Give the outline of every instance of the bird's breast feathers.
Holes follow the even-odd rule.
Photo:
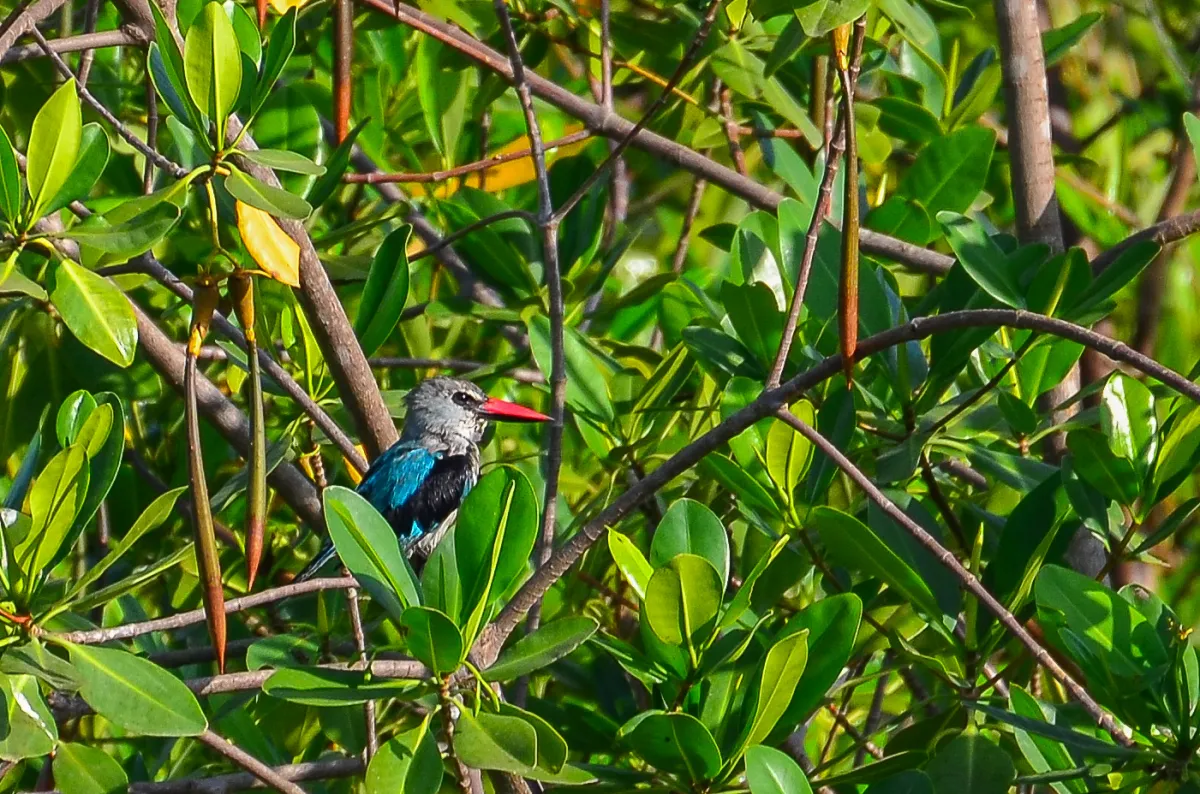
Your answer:
[[[455,511],[478,477],[479,468],[478,453],[433,449],[423,445],[400,442],[389,449],[375,461],[357,489],[389,522],[405,546],[432,531]]]

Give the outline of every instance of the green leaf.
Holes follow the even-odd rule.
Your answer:
[[[798,0],[794,13],[809,37],[819,37],[842,25],[852,22],[865,13],[870,4],[869,0]]]
[[[678,554],[666,566],[656,569],[648,584],[644,605],[645,615],[651,629],[658,638],[669,645],[680,645],[686,643],[694,659],[697,655],[697,646],[706,642],[720,609],[723,589],[719,574],[708,560],[692,554]]]
[[[150,736],[191,736],[201,734],[207,727],[208,723],[194,695],[182,681],[151,662],[124,651],[94,646],[66,644],[73,664],[82,683],[80,692],[85,701],[98,713],[115,724],[133,733]]]
[[[390,335],[396,326],[408,297],[409,287],[409,268],[407,249],[412,227],[406,224],[391,232],[376,251],[364,286],[355,323],[355,332],[365,355],[369,356],[375,353]]]
[[[271,32],[263,62],[261,73],[256,83],[250,107],[251,118],[256,115],[273,90],[276,82],[294,51],[296,36],[296,24],[298,8],[289,8],[286,14],[275,25]],[[315,206],[320,202],[313,202]]]
[[[874,783],[867,789],[866,794],[934,794],[933,783],[924,772],[916,770],[908,770],[889,777],[885,780]]]
[[[767,652],[757,684],[755,704],[745,737],[739,747],[756,744],[766,739],[784,714],[792,700],[798,683],[806,667],[808,656],[808,631],[801,631],[780,637]]]
[[[887,583],[900,597],[926,616],[935,619],[943,614],[929,587],[921,577],[864,524],[852,516],[832,508],[821,506],[813,511],[811,525],[815,527],[833,559],[836,563],[852,570],[858,570]]]
[[[739,500],[739,508],[744,509],[748,507],[763,511],[772,516],[781,517],[780,507],[765,487],[749,473],[728,457],[715,453],[711,453],[700,461],[698,468],[737,496]]]
[[[638,598],[644,600],[647,588],[654,569],[640,550],[628,537],[610,528],[608,532],[608,546],[613,559],[624,577],[634,591]]]
[[[1104,436],[1097,431],[1085,428],[1070,431],[1067,437],[1067,444],[1072,456],[1074,470],[1087,482],[1106,496],[1126,506],[1132,505],[1138,495],[1138,480],[1131,462],[1113,454]]]
[[[439,676],[454,672],[461,666],[465,653],[463,637],[451,619],[439,611],[428,607],[413,606],[406,609],[399,623],[406,634],[406,646],[413,657],[422,662]]]
[[[356,492],[341,486],[331,486],[324,491],[324,512],[330,535],[340,559],[360,583],[396,622],[400,622],[406,608],[421,603],[416,577],[400,549],[396,534],[388,523],[370,503]]]
[[[1192,498],[1177,507],[1166,520],[1161,522],[1147,537],[1130,552],[1131,556],[1135,557],[1153,548],[1167,539],[1185,525],[1200,506],[1200,498]]]
[[[111,224],[105,219],[97,216],[72,228],[62,235],[91,248],[125,259],[131,258],[147,251],[161,240],[174,227],[180,216],[180,209],[171,203],[161,202],[142,213],[122,222]]]
[[[934,218],[942,210],[959,213],[967,211],[983,188],[989,169],[995,144],[995,133],[988,129],[972,126],[948,134],[927,143],[903,177],[897,189],[898,194],[919,204],[925,213]]]
[[[325,163],[325,173],[314,182],[305,197],[306,201],[313,207],[321,207],[342,184],[342,178],[347,170],[355,141],[369,121],[368,118],[351,130],[347,136],[329,156]],[[270,59],[270,45],[268,51],[268,63]]]
[[[1003,304],[1018,309],[1027,307],[1023,291],[1019,288],[1003,251],[992,241],[979,223],[958,213],[942,211],[936,216],[963,268],[986,293]]]
[[[750,284],[735,284],[726,280],[721,286],[721,299],[733,327],[739,338],[763,366],[770,366],[773,362],[781,343],[785,318],[778,306],[776,296],[769,286],[761,282]]]
[[[957,130],[968,124],[973,124],[992,106],[1002,85],[1003,74],[999,63],[993,63],[986,67],[967,93],[955,106],[953,110],[946,119],[946,127],[951,130]]]
[[[740,341],[718,329],[699,325],[693,325],[682,329],[683,341],[702,366],[715,374],[726,376],[741,376],[762,381],[766,374],[766,369]]]
[[[248,205],[285,219],[304,220],[312,213],[312,207],[306,200],[287,191],[267,184],[230,166],[230,172],[224,183],[230,195]]]
[[[26,173],[32,208],[31,217],[36,220],[44,214],[43,210],[67,182],[78,158],[82,134],[81,111],[74,79],[70,79],[58,88],[35,117],[28,147],[28,157]]]
[[[55,427],[57,440],[60,446],[64,448],[71,445],[87,420],[97,406],[96,400],[89,392],[81,389],[68,396],[62,403],[57,414]]]
[[[1040,735],[1017,729],[1014,734],[1018,746],[1034,773],[1043,773],[1073,769],[1077,765],[1062,743]],[[1045,721],[1046,717],[1041,706],[1032,696],[1016,684],[1010,686],[1010,706],[1015,713],[1026,718]],[[1086,794],[1088,787],[1086,781],[1078,780],[1067,783],[1053,783],[1052,788],[1059,794]]]
[[[47,564],[57,553],[82,506],[88,488],[89,472],[85,448],[75,446],[61,451],[52,458],[34,484],[29,497],[29,506],[32,523],[30,531],[25,540],[16,546],[14,555],[22,570],[30,577],[48,575]]]
[[[567,325],[564,329],[564,349],[568,379],[567,390],[567,404],[573,410],[594,418],[605,424],[611,423],[616,415],[609,396],[605,368],[599,363],[586,343],[583,335],[573,327]],[[551,332],[549,319],[540,314],[534,314],[526,320],[532,350],[536,361],[543,372],[551,372]]]
[[[982,712],[995,719],[1020,729],[1057,740],[1068,746],[1087,754],[1107,758],[1129,758],[1138,754],[1138,750],[1124,747],[1075,731],[1068,727],[1047,722],[1040,718],[1033,718],[1016,714],[978,702],[968,702],[969,708]]]
[[[42,211],[46,216],[53,213],[75,200],[85,198],[102,175],[110,157],[110,149],[107,135],[99,123],[89,123],[83,127],[78,157],[66,181]]]
[[[885,96],[874,100],[870,103],[880,110],[880,116],[878,122],[879,128],[889,135],[919,145],[926,143],[942,135],[942,127],[937,118],[928,110],[922,106],[902,98]]]
[[[483,672],[488,681],[508,681],[537,671],[568,655],[592,636],[598,628],[598,624],[593,618],[585,616],[574,616],[556,620],[538,627],[536,631],[520,639],[501,654],[495,663]]]
[[[1074,45],[1080,41],[1083,37],[1104,15],[1098,12],[1084,13],[1079,17],[1066,25],[1046,31],[1042,35],[1042,42],[1047,69],[1057,63]]]
[[[1125,286],[1137,278],[1140,274],[1160,252],[1161,247],[1151,240],[1141,240],[1124,249],[1114,261],[1097,274],[1090,285],[1069,309],[1070,316],[1076,316],[1095,309],[1103,304]]]
[[[1102,390],[1100,407],[1102,427],[1110,448],[1113,453],[1131,462],[1142,479],[1156,458],[1158,439],[1158,424],[1153,395],[1147,387],[1140,381],[1118,372],[1109,379]]]
[[[142,513],[122,538],[111,545],[108,553],[77,580],[64,599],[68,601],[99,580],[107,570],[121,558],[136,543],[146,534],[162,525],[172,516],[177,500],[187,489],[185,485],[158,496]],[[118,438],[123,446],[124,438],[122,433]]]
[[[193,101],[187,86],[184,58],[176,41],[173,24],[167,20],[156,3],[149,3],[155,22],[155,40],[150,49],[151,74],[156,87],[168,104],[172,112],[180,121],[186,120],[206,151],[212,151],[212,145],[207,136],[207,127],[199,109]]]
[[[183,61],[188,91],[196,105],[216,126],[217,137],[215,142],[219,147],[224,145],[227,118],[236,105],[242,81],[242,66],[240,49],[232,23],[220,3],[212,2],[206,4],[188,32],[185,40]]]
[[[66,557],[109,493],[115,481],[123,459],[126,441],[124,410],[119,398],[111,392],[99,394],[99,405],[93,417],[104,420],[102,428],[97,428],[93,419],[89,419],[75,442],[85,446],[89,461],[90,475],[85,499],[57,554],[49,564],[52,569]]]
[[[691,554],[707,560],[717,572],[723,586],[729,582],[730,557],[727,533],[719,518],[705,505],[690,499],[681,499],[672,504],[655,530],[650,547],[650,565],[654,568],[664,567],[679,554]]]
[[[0,214],[9,221],[15,223],[20,213],[22,202],[22,191],[19,170],[14,150],[6,132],[0,127]]]
[[[326,169],[301,154],[287,150],[279,149],[255,149],[243,151],[239,150],[241,156],[252,162],[265,167],[280,171],[318,176],[324,175]]]
[[[477,769],[506,771],[528,778],[565,785],[580,785],[595,780],[594,776],[576,767],[568,765],[556,772],[538,766],[538,729],[525,718],[514,715],[516,709],[504,714],[495,714],[484,711],[475,716],[466,710],[460,715],[453,741],[455,753],[464,764]]]
[[[128,779],[120,763],[103,750],[79,744],[65,742],[60,744],[55,755],[53,769],[56,788],[64,794],[115,794],[126,790]]]
[[[369,763],[366,776],[367,794],[436,794],[440,789],[444,774],[444,770],[436,739],[427,719],[417,728],[400,733],[382,745]]]
[[[455,246],[480,268],[479,276],[492,285],[507,291],[522,294],[535,293],[539,288],[527,263],[536,257],[536,244],[526,221],[520,217],[493,222],[465,234]],[[472,188],[461,188],[452,199],[441,204],[440,208],[447,221],[447,232],[458,232],[486,218],[513,209],[497,197]]]
[[[929,763],[925,770],[931,779],[936,794],[961,794],[966,791],[975,794],[1006,794],[1016,773],[1012,762],[1007,753],[998,746],[981,735],[975,733],[961,735],[945,745]]]
[[[852,592],[828,596],[814,602],[792,616],[780,631],[779,638],[806,631],[808,647],[820,650],[810,655],[789,706],[781,719],[784,724],[794,724],[802,721],[821,704],[852,655],[861,620],[863,608],[861,599]]]
[[[489,472],[472,488],[460,507],[454,531],[456,561],[463,594],[463,615],[469,619],[464,632],[465,638],[473,639],[481,624],[483,612],[525,573],[538,530],[538,503],[532,487],[523,473],[511,466],[501,466]]]
[[[608,205],[608,180],[601,179],[594,182],[585,195],[563,220],[559,228],[558,241],[559,265],[563,274],[570,274],[574,269],[587,267],[592,263],[600,246],[605,212]],[[597,163],[585,152],[580,154],[556,159],[549,170],[549,176],[552,204],[556,207],[562,206],[595,171]]]
[[[431,141],[446,163],[453,160],[458,137],[462,129],[468,84],[465,78],[466,70],[442,68],[447,46],[433,37],[423,36],[418,41],[414,63],[417,85],[418,99]]]
[[[642,713],[621,728],[617,736],[654,767],[666,772],[683,775],[695,782],[710,780],[720,771],[721,757],[717,744],[708,730],[699,720],[689,714],[678,712],[668,713],[656,710]]]
[[[782,420],[776,419],[771,424],[766,439],[765,456],[766,468],[771,478],[784,494],[789,503],[794,499],[795,489],[808,470],[813,458],[813,446],[806,438]],[[792,414],[811,427],[816,427],[816,411],[810,402],[802,400],[791,406]]]
[[[64,260],[53,271],[51,293],[51,299],[67,327],[87,347],[121,367],[127,367],[132,363],[138,340],[137,324],[132,308],[124,294],[111,281],[83,268],[69,260]]]
[[[0,759],[13,762],[47,755],[54,749],[58,741],[58,731],[53,715],[42,697],[37,680],[33,676],[0,674]]]
[[[263,684],[263,692],[273,697],[295,703],[318,707],[332,707],[359,704],[372,700],[396,697],[414,685],[411,681],[381,678],[362,671],[309,667],[295,667],[276,670]]]
[[[71,692],[79,691],[80,682],[73,668],[69,662],[49,652],[45,645],[34,638],[22,645],[10,646],[0,658],[0,672],[12,675],[31,675],[41,680],[57,690]],[[3,735],[3,716],[0,714],[0,735]]]
[[[776,749],[760,745],[753,745],[746,750],[746,775],[751,794],[811,794],[811,788],[799,765],[788,755]]]

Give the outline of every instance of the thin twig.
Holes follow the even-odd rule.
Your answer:
[[[197,779],[189,778],[156,782],[131,782],[128,789],[131,794],[229,794],[254,788],[260,785],[258,778],[249,773],[234,773]],[[298,782],[335,779],[361,775],[366,770],[361,758],[338,758],[272,767],[275,773],[287,781]]]
[[[57,640],[79,644],[102,644],[158,632],[174,630],[205,622],[204,609],[196,609],[162,618],[107,628],[61,633],[45,633]],[[270,589],[225,602],[225,614],[231,614],[312,592],[353,588],[357,584],[355,578],[347,576],[334,578],[318,578]]]
[[[1102,273],[1126,251],[1138,242],[1151,241],[1163,246],[1179,241],[1195,233],[1200,231],[1200,210],[1199,210],[1162,221],[1133,234],[1095,258],[1092,263],[1093,276]]]
[[[359,663],[365,667],[368,663],[365,636],[362,620],[357,588],[352,587],[347,589],[346,595],[355,647],[357,652]],[[373,700],[367,700],[364,704],[364,714],[366,737],[365,759],[368,764],[378,750],[378,737],[376,729],[376,719],[375,704]]]
[[[474,370],[491,369],[485,362],[457,359],[410,358],[403,357],[374,357],[368,360],[373,368],[387,369],[391,368],[414,369],[445,369],[467,373],[468,379]],[[512,369],[499,371],[494,374],[504,377],[508,377],[520,383],[540,384],[546,382],[544,375],[536,369],[519,367]]]
[[[304,789],[279,774],[272,768],[209,729],[207,729],[196,738],[202,743],[229,759],[267,785],[287,794],[305,794]]]
[[[159,118],[156,89],[151,76],[149,68],[147,68],[145,79],[147,118],[147,147],[155,151],[157,146]],[[144,165],[143,188],[144,192],[147,196],[154,191],[154,161],[147,157]]]
[[[335,48],[333,70],[333,119],[336,135],[336,139],[339,144],[347,137],[349,131],[352,99],[352,85],[351,72],[354,46],[353,29],[354,6],[352,0],[334,0],[334,38]]]
[[[475,162],[449,169],[422,173],[385,173],[376,171],[365,173],[350,173],[343,176],[343,181],[348,183],[371,184],[435,183],[457,178],[478,172],[485,172],[496,166],[530,157],[533,152],[529,147],[516,151],[493,155]],[[547,151],[586,140],[593,136],[590,130],[581,130],[547,142],[543,145]]]
[[[823,452],[874,502],[894,521],[902,527],[943,565],[951,571],[964,587],[986,607],[1074,697],[1097,723],[1109,733],[1116,742],[1126,747],[1133,747],[1132,741],[1110,715],[1091,696],[1037,641],[1027,630],[982,584],[958,559],[892,501],[854,464],[830,441],[785,408],[780,408],[775,414]]]
[[[738,126],[733,116],[732,99],[732,90],[726,86],[721,89],[719,96],[720,100],[720,112],[722,119],[722,124],[726,137],[731,159],[737,172],[745,177],[748,172],[744,153],[739,140],[740,135]]]
[[[94,60],[95,52],[95,47],[86,47],[82,52],[77,70],[77,78],[80,86],[86,86]],[[95,32],[98,13],[99,0],[87,0],[85,8],[84,35],[89,35]],[[50,42],[51,49],[60,52],[64,51],[55,48],[55,42]]]
[[[85,56],[97,49],[124,46],[137,45],[141,43],[140,37],[124,30],[119,29],[87,33],[49,40],[49,46],[55,53],[66,54],[82,51]],[[11,47],[0,59],[0,66],[27,60],[46,57],[45,51],[38,43]],[[90,71],[90,58],[87,62]],[[81,84],[87,83],[81,80]]]
[[[91,93],[88,89],[77,82],[77,90],[80,98],[90,106],[113,127],[115,131],[135,149],[149,160],[176,178],[187,176],[188,170],[156,151],[136,136],[100,102]],[[50,48],[49,43],[35,26],[29,32],[50,58],[64,78],[72,80],[75,76],[64,60]]]

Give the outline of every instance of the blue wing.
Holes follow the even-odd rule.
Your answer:
[[[394,518],[405,512],[404,508],[427,482],[436,465],[443,456],[440,452],[433,452],[423,446],[397,443],[390,448],[374,462],[357,489],[381,514],[388,518],[402,541],[410,542],[429,528],[418,525],[414,517],[410,517],[410,526],[398,526]]]

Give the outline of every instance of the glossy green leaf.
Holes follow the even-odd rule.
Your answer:
[[[454,246],[480,267],[479,276],[495,287],[520,294],[535,292],[539,288],[527,262],[535,257],[535,242],[528,223],[519,217],[491,222],[464,235]],[[471,188],[463,188],[456,192],[452,199],[441,204],[440,208],[447,220],[447,232],[458,232],[486,218],[511,210],[511,206],[491,195]]]
[[[267,668],[303,667],[316,661],[320,656],[321,648],[310,640],[292,635],[273,635],[256,641],[247,649],[246,666],[249,671]]]
[[[45,645],[36,639],[31,639],[26,644],[8,647],[0,658],[0,672],[12,675],[32,675],[59,691],[74,692],[79,690],[80,682],[71,664],[64,659],[51,653]],[[0,735],[3,735],[3,717],[0,717]]]
[[[283,219],[304,220],[312,213],[312,208],[306,200],[281,188],[274,187],[231,167],[229,175],[225,179],[225,187],[234,198],[246,204],[269,213]]]
[[[63,321],[76,337],[86,346],[119,366],[125,367],[132,363],[138,340],[137,325],[133,310],[124,294],[110,281],[68,260],[62,260],[53,272],[51,298]]]
[[[167,202],[161,202],[139,215],[112,225],[106,219],[98,217],[74,227],[63,235],[91,248],[125,259],[144,253],[160,241],[174,227],[180,216],[179,208]]]
[[[941,124],[933,114],[922,106],[900,97],[883,96],[873,100],[871,104],[880,110],[879,128],[889,135],[919,145],[923,144],[942,135]]]
[[[781,515],[780,508],[775,499],[762,484],[730,458],[713,452],[701,460],[698,468],[737,496],[739,508],[751,508],[763,511],[769,515],[776,516]]]
[[[799,766],[790,756],[776,749],[761,745],[753,745],[746,750],[746,775],[751,794],[811,794],[812,789]]]
[[[1109,379],[1102,390],[1100,408],[1102,428],[1112,452],[1132,463],[1140,476],[1144,476],[1155,459],[1158,445],[1158,425],[1154,399],[1149,389],[1140,381],[1118,372]]]
[[[654,569],[638,547],[627,536],[610,529],[607,534],[609,550],[620,571],[639,599],[644,599],[650,579],[654,573]]]
[[[261,72],[255,86],[250,108],[251,116],[256,115],[270,94],[294,50],[296,38],[296,22],[298,14],[298,8],[289,8],[287,12],[276,24],[272,30],[267,46]]]
[[[658,638],[670,645],[686,644],[693,651],[706,640],[720,609],[723,589],[719,574],[708,560],[692,554],[679,554],[671,559],[667,565],[656,569],[647,587],[645,599],[645,614],[651,629]]]
[[[710,733],[699,720],[689,714],[678,712],[647,711],[640,714],[620,729],[618,737],[654,767],[667,772],[683,775],[694,782],[704,781],[716,776],[722,761],[717,744]]]
[[[566,785],[580,785],[594,780],[594,776],[568,764],[557,772],[536,766],[538,759],[538,732],[534,725],[522,717],[509,714],[495,714],[484,711],[475,716],[466,711],[460,716],[454,737],[454,750],[461,761],[471,767],[511,772],[527,778]]]
[[[800,22],[806,34],[810,37],[822,36],[837,27],[852,22],[865,13],[870,4],[869,0],[800,0],[795,6],[795,16]]]
[[[781,419],[776,419],[771,424],[766,438],[765,455],[766,468],[771,478],[790,502],[794,497],[795,489],[808,470],[813,458],[813,446],[806,438]],[[816,425],[816,411],[808,400],[801,400],[790,407],[791,413],[811,427]]]
[[[180,679],[151,662],[124,651],[103,647],[68,644],[70,658],[82,683],[80,692],[85,701],[98,713],[115,724],[135,734],[154,736],[193,736],[205,731],[208,723],[194,695]]]
[[[563,274],[569,274],[576,268],[586,267],[592,263],[600,246],[605,214],[608,203],[608,180],[601,179],[594,182],[586,194],[566,216],[559,227],[558,242],[559,266]],[[552,205],[561,207],[595,171],[597,163],[585,152],[580,154],[556,159],[549,170]]]
[[[31,576],[49,574],[45,567],[57,553],[82,506],[87,491],[89,475],[86,452],[82,447],[76,446],[61,451],[46,465],[34,484],[29,496],[29,506],[32,523],[29,534],[24,541],[16,546],[13,553],[22,570]]]
[[[567,369],[567,404],[574,410],[607,423],[612,421],[615,414],[609,394],[605,370],[588,347],[582,334],[573,327],[564,328],[564,347]],[[535,358],[543,372],[551,371],[550,321],[540,313],[528,318],[526,322],[530,337],[530,344]]]
[[[421,606],[413,606],[406,609],[402,616],[400,624],[406,635],[406,646],[413,657],[422,662],[437,675],[445,675],[453,672],[461,666],[465,652],[462,634],[448,616],[434,609]]]
[[[740,341],[718,329],[705,326],[693,325],[682,330],[683,341],[705,370],[724,376],[742,376],[752,379],[762,380],[766,374],[766,369]]]
[[[730,567],[729,543],[725,527],[720,520],[707,506],[690,499],[680,499],[673,503],[664,515],[652,538],[649,561],[651,566],[656,569],[668,565],[673,558],[680,554],[691,554],[707,560],[717,572],[723,586],[728,582]]]
[[[48,215],[76,200],[86,198],[103,173],[109,161],[110,149],[108,138],[103,128],[97,123],[89,123],[83,127],[77,159],[66,180],[62,186],[43,208],[42,213]]]
[[[990,165],[995,142],[995,134],[990,130],[980,127],[967,127],[928,142],[903,176],[897,188],[898,194],[919,204],[928,216],[935,217],[941,211],[963,213],[969,208],[984,185]]]
[[[1072,316],[1093,310],[1103,304],[1125,286],[1135,280],[1160,252],[1161,247],[1151,240],[1140,240],[1125,248],[1110,264],[1097,274],[1091,284],[1070,308]]]
[[[810,654],[789,706],[781,719],[784,724],[799,723],[821,704],[835,683],[853,653],[863,611],[861,599],[852,592],[827,596],[816,601],[795,614],[778,633],[780,638],[807,631],[807,646],[815,651]]]
[[[35,117],[28,147],[27,177],[33,218],[41,218],[44,209],[66,184],[77,162],[82,136],[81,110],[74,79],[70,79],[58,88]]]
[[[484,672],[485,679],[492,681],[506,681],[530,674],[546,667],[569,654],[592,636],[599,627],[593,617],[575,616],[556,620],[538,627],[536,631],[520,639],[502,653],[495,663]]]
[[[65,742],[58,747],[54,760],[54,779],[57,789],[64,794],[115,794],[126,790],[128,779],[120,763],[109,754],[100,749],[80,744]]]
[[[280,171],[317,176],[323,175],[326,169],[299,153],[280,149],[253,149],[239,152],[241,156],[252,162],[265,167]]]
[[[125,413],[120,400],[115,393],[105,392],[98,395],[99,403],[97,410],[81,430],[77,443],[84,445],[88,456],[90,473],[86,496],[58,553],[50,562],[51,568],[61,562],[75,545],[79,537],[92,520],[109,494],[115,482],[124,457],[126,438]],[[97,429],[95,419],[104,419],[102,427]],[[95,567],[93,567],[80,579],[88,579]]]
[[[80,430],[92,412],[96,409],[97,405],[95,398],[87,391],[81,389],[68,396],[61,404],[56,417],[55,430],[59,446],[64,448],[73,443]]]
[[[857,570],[887,583],[899,596],[925,615],[936,618],[942,612],[929,587],[923,579],[873,532],[865,525],[852,516],[829,507],[818,507],[813,511],[811,524],[816,528],[833,561],[852,570]]]
[[[421,604],[420,594],[415,575],[400,549],[396,534],[388,523],[369,502],[357,493],[343,486],[331,486],[324,491],[324,512],[330,535],[341,561],[372,596],[394,620],[399,621],[406,607]]]
[[[958,213],[942,211],[936,217],[964,269],[987,294],[1003,304],[1018,309],[1026,307],[1025,295],[1019,287],[1002,250],[992,241],[979,223]]]
[[[1042,35],[1042,42],[1045,60],[1047,68],[1057,63],[1075,44],[1079,42],[1094,25],[1104,17],[1100,12],[1084,13],[1071,22],[1060,27],[1045,31]]]
[[[361,671],[311,667],[295,667],[276,670],[263,684],[263,692],[274,698],[316,707],[334,707],[364,703],[370,700],[396,697],[413,686],[412,682],[403,680],[382,678]]]
[[[760,282],[749,284],[735,284],[726,280],[721,287],[721,299],[733,328],[742,342],[763,366],[770,366],[773,362],[781,343],[785,317],[778,306],[776,296],[769,286]]]
[[[239,45],[232,23],[220,3],[208,2],[185,36],[183,63],[188,91],[196,105],[217,127],[217,141],[223,144],[227,118],[236,105],[242,82],[242,64]]]
[[[1089,429],[1076,429],[1069,433],[1067,439],[1068,450],[1072,453],[1074,470],[1087,482],[1108,497],[1124,505],[1132,505],[1138,494],[1138,481],[1131,461],[1114,455],[1103,434]]]
[[[1074,769],[1076,764],[1062,743],[1047,737],[1017,729],[1014,733],[1017,744],[1027,762],[1035,773],[1044,773]],[[1014,713],[1027,718],[1037,720],[1047,720],[1041,706],[1029,693],[1017,685],[1011,685],[1010,690],[1010,706]],[[1068,783],[1055,783],[1050,786],[1059,794],[1084,794],[1089,790],[1084,780],[1076,780]]]
[[[22,189],[19,171],[14,149],[6,132],[0,127],[0,216],[11,222],[16,222],[22,206]]]
[[[37,758],[48,754],[55,748],[59,736],[55,720],[40,691],[37,679],[28,675],[12,675],[0,674],[0,760],[15,762],[28,758]]]
[[[408,297],[409,287],[409,268],[407,248],[411,233],[411,226],[405,224],[389,234],[380,245],[374,256],[367,276],[355,321],[355,332],[365,355],[369,356],[375,353],[390,335],[398,322]]]
[[[884,780],[874,783],[866,790],[866,794],[934,794],[933,784],[926,773],[916,770],[907,770],[891,776]]]
[[[808,631],[802,630],[794,633],[789,633],[776,640],[767,653],[758,678],[753,710],[746,713],[750,718],[747,732],[741,746],[757,744],[766,739],[789,707],[808,660]]]
[[[443,62],[447,46],[433,37],[422,37],[418,40],[414,62],[419,103],[431,141],[448,163],[453,159],[459,134],[463,126],[466,94],[465,70],[444,68]]]
[[[321,207],[342,184],[341,180],[348,168],[354,144],[357,138],[369,121],[365,120],[354,127],[325,161],[325,173],[315,181],[304,198],[313,207]],[[268,61],[270,58],[270,45],[268,51]]]
[[[960,735],[943,747],[931,760],[925,770],[931,779],[936,794],[960,794],[965,791],[974,794],[1006,794],[1016,773],[1012,761],[1004,750],[978,733]]]
[[[401,733],[381,745],[369,763],[366,778],[367,794],[437,794],[445,774],[436,738],[427,718],[419,727]]]

